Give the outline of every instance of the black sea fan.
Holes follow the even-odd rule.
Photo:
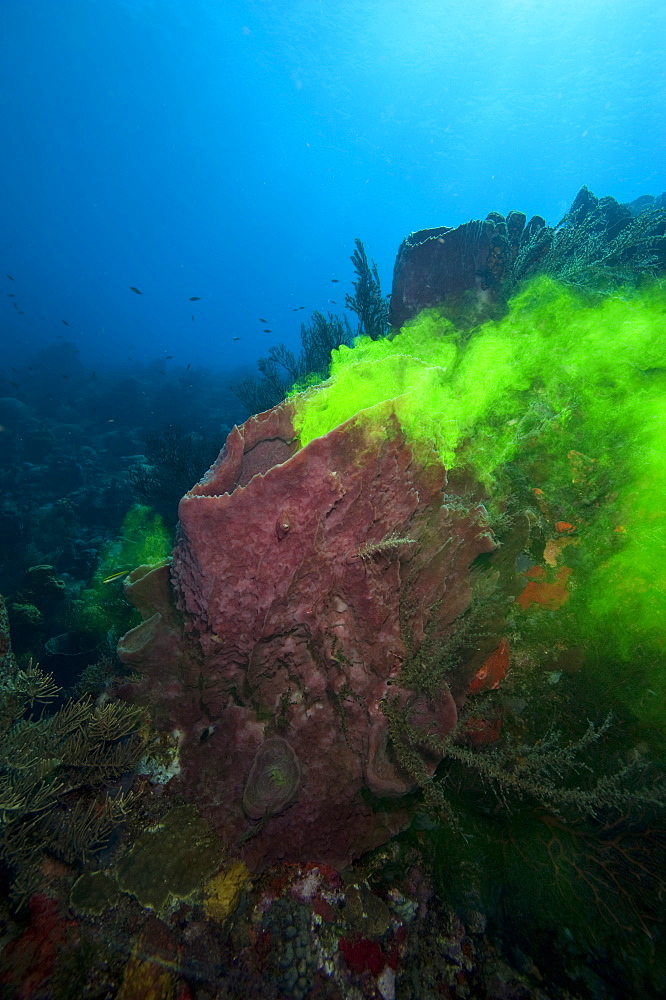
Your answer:
[[[300,786],[301,772],[299,761],[292,747],[283,738],[275,737],[265,740],[257,750],[246,785],[243,797],[243,806],[248,818],[255,820],[265,819],[283,812],[296,798]]]

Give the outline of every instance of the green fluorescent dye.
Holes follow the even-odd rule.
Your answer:
[[[173,544],[161,517],[144,505],[134,504],[128,511],[124,518],[120,537],[102,550],[100,560],[90,585],[82,591],[76,610],[76,626],[84,631],[104,635],[112,629],[119,633],[125,632],[130,627],[131,613],[122,591],[122,580],[126,573],[140,565],[156,565],[169,556]]]
[[[508,461],[524,469],[531,485],[549,493],[578,495],[581,518],[575,605],[588,638],[613,646],[614,654],[628,660],[636,648],[664,653],[666,624],[666,285],[654,280],[638,289],[591,301],[546,277],[536,278],[510,302],[506,316],[483,325],[466,338],[434,310],[425,310],[391,340],[359,339],[353,348],[341,347],[333,352],[330,379],[319,388],[294,396],[297,429],[303,446],[363,410],[372,427],[372,407],[389,399],[410,443],[424,446],[449,468],[470,467],[492,494]],[[571,453],[580,453],[594,470],[595,487],[575,482]],[[654,682],[656,702],[666,711],[666,677]]]
[[[442,460],[450,467],[471,462],[482,479],[487,479],[501,462],[515,454],[526,421],[531,424],[539,414],[566,422],[573,408],[585,407],[591,433],[598,439],[609,438],[616,426],[626,431],[642,421],[637,407],[627,399],[632,394],[643,396],[655,371],[666,366],[666,344],[660,335],[664,320],[664,292],[659,284],[629,298],[614,297],[590,306],[569,288],[540,277],[511,302],[508,314],[500,321],[486,323],[465,343],[453,326],[432,310],[424,311],[392,340],[359,339],[354,349],[343,346],[332,352],[331,378],[319,391],[295,397],[298,411],[296,422],[302,446],[354,415],[384,400],[402,397],[399,407],[403,427],[414,441],[427,439],[435,444]],[[460,455],[459,444],[472,433],[477,441]],[[614,412],[619,401],[626,413]]]

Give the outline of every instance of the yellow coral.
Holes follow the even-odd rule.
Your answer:
[[[210,879],[205,888],[204,907],[207,917],[222,923],[232,913],[238,903],[242,888],[249,876],[249,870],[243,861],[236,861],[229,868]]]

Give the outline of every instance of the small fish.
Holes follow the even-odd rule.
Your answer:
[[[6,277],[11,280],[13,281],[15,280],[12,275],[8,274],[6,274]]]
[[[299,307],[296,307],[291,310],[293,311],[299,311]]]
[[[267,320],[263,318],[259,318],[259,322],[262,322],[260,323],[264,324],[268,321]]]
[[[263,332],[266,333],[270,333],[273,332],[269,329],[264,329]]]
[[[242,338],[236,337],[235,337],[231,339],[233,339],[233,341],[238,341]]]
[[[92,378],[95,378],[96,376],[96,371],[92,371]]]
[[[132,291],[136,294],[140,295],[143,294],[139,289],[134,286],[129,286]]]
[[[18,388],[19,387],[19,383],[12,381],[9,384],[14,387]]]
[[[299,310],[301,310],[305,309],[305,306],[301,306],[300,305]]]
[[[69,375],[64,373],[61,373],[61,377],[67,379],[69,378]]]
[[[10,297],[15,298],[15,294],[13,293],[7,293],[7,297]]]
[[[168,355],[170,356],[165,356],[165,360],[173,359],[174,356]]]
[[[64,325],[69,326],[69,323],[67,321],[63,320],[61,320],[61,323]]]
[[[189,298],[189,301],[199,301],[201,297],[197,296],[193,296]]]
[[[331,279],[331,282],[334,283],[339,283],[339,279]]]
[[[191,367],[191,363],[188,363],[186,367],[186,370],[189,370]]]
[[[107,576],[102,580],[102,584],[106,584],[118,579],[127,575],[131,571],[128,569],[121,569],[123,570],[116,571],[112,573]]]
[[[18,309],[18,305],[16,301],[15,301],[11,304],[15,307],[14,308]]]
[[[332,304],[336,304],[336,300],[329,300],[331,299],[327,300]]]
[[[191,315],[191,320],[194,321],[194,315]]]

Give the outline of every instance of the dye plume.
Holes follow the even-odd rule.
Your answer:
[[[664,653],[666,625],[666,384],[665,291],[663,283],[651,282],[635,292],[591,300],[547,278],[538,278],[513,299],[503,319],[486,323],[466,338],[435,310],[426,310],[391,340],[359,339],[355,347],[334,350],[330,380],[321,387],[295,396],[298,429],[302,446],[361,410],[368,410],[382,400],[398,397],[396,412],[411,441],[440,458],[449,469],[470,467],[487,487],[492,502],[502,502],[507,468],[519,469],[528,486],[550,502],[557,523],[572,525],[578,543],[567,551],[567,561],[573,568],[565,628],[573,629],[586,646],[601,650],[606,660],[641,662],[641,692],[635,691],[639,717],[656,720],[666,709],[666,676],[657,658]]]

